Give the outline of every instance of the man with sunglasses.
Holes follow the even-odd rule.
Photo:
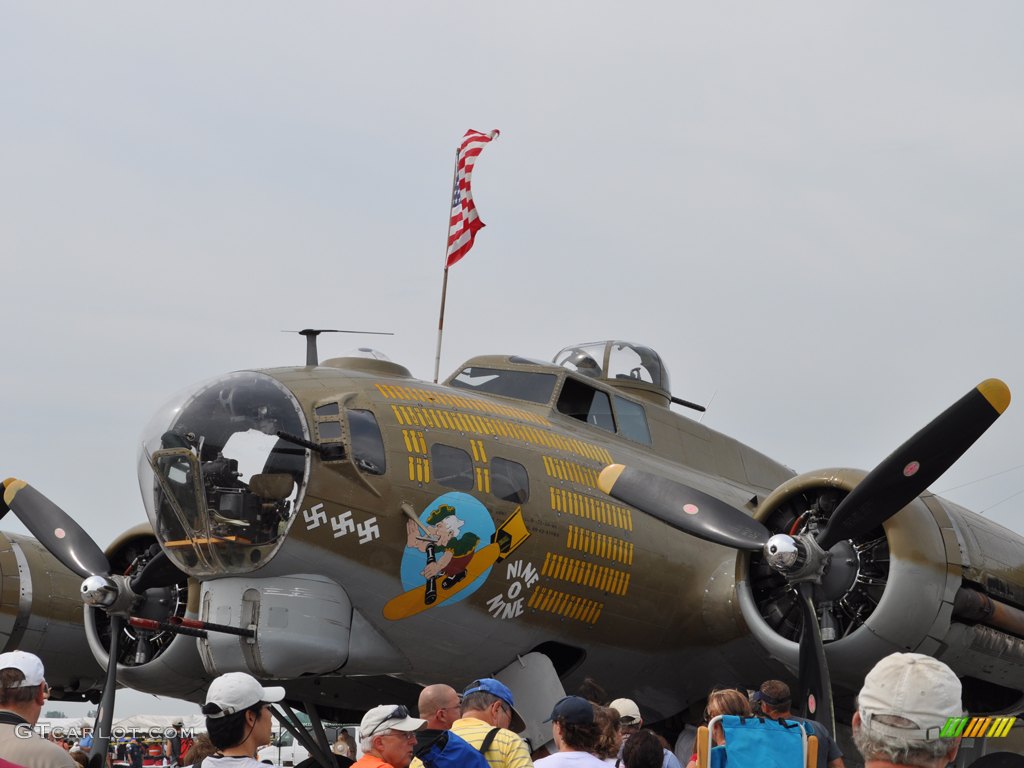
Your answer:
[[[33,728],[49,695],[49,687],[45,681],[43,664],[38,657],[30,653],[18,651],[0,654],[0,755],[17,765],[27,768],[78,768],[74,759],[59,746],[38,735]]]
[[[359,731],[363,756],[353,764],[352,768],[408,768],[416,745],[416,732],[426,726],[426,720],[411,717],[407,708],[400,705],[380,705],[368,711],[364,716],[360,724]]]
[[[532,768],[533,764],[526,742],[517,734],[525,729],[525,723],[514,707],[512,691],[497,679],[483,678],[473,682],[463,691],[461,717],[452,726],[451,731],[482,752],[492,768]]]

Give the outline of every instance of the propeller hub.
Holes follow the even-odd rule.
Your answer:
[[[784,534],[777,534],[770,537],[764,547],[765,558],[770,566],[778,572],[787,572],[793,570],[801,558],[801,551],[796,542],[791,536]]]
[[[104,576],[92,575],[83,581],[80,589],[83,602],[92,607],[109,607],[116,601],[119,591],[114,581]]]

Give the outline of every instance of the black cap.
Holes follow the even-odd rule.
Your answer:
[[[556,703],[549,718],[545,722],[555,721],[575,725],[593,724],[595,720],[593,704],[589,701],[577,696],[566,696]]]

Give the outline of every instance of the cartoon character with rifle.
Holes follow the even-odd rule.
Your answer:
[[[406,501],[401,504],[402,511],[408,518],[406,526],[407,540],[401,563],[401,577],[404,591],[388,601],[382,609],[383,616],[390,620],[401,620],[438,606],[456,603],[472,594],[484,584],[496,563],[516,550],[530,535],[518,505],[497,530],[487,506],[470,495],[452,491],[436,499],[420,514]]]
[[[421,574],[426,580],[424,595],[424,604],[429,605],[437,601],[437,580],[443,576],[441,587],[447,591],[465,579],[468,567],[481,540],[475,533],[468,531],[459,535],[466,522],[457,517],[455,507],[442,503],[427,516],[426,526],[412,519],[407,522],[407,546],[426,553],[427,563]]]

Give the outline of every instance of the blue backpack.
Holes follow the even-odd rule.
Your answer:
[[[423,763],[426,768],[489,768],[489,764],[484,755],[500,728],[494,727],[485,737],[479,749],[475,748],[463,738],[449,731],[441,731],[438,736],[416,750],[416,755]]]

